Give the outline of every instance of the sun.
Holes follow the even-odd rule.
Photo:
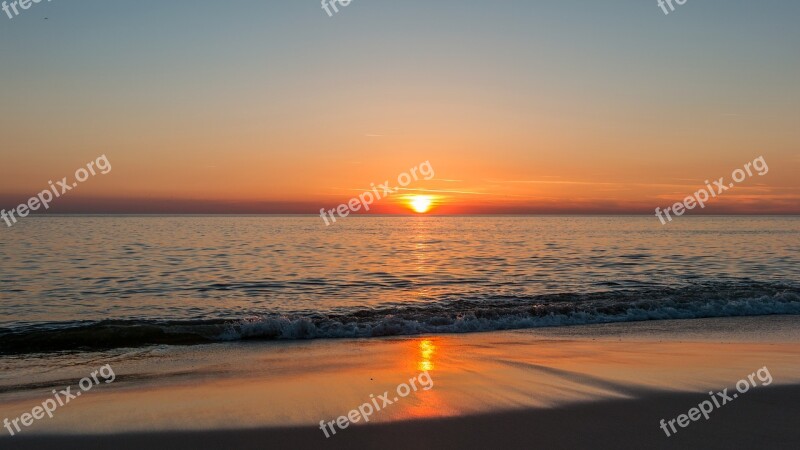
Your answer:
[[[421,214],[425,213],[429,211],[432,205],[432,197],[428,196],[420,195],[416,195],[411,197],[409,203],[412,209],[416,212]]]

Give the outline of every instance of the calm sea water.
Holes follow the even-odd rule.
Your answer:
[[[326,228],[319,217],[48,217],[30,218],[0,232],[0,354],[246,339],[300,339],[481,331],[623,321],[770,314],[800,314],[800,217],[684,217],[663,227],[655,217],[350,217]]]

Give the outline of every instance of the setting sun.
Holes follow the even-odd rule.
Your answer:
[[[432,202],[432,198],[429,196],[415,195],[410,200],[410,205],[413,210],[418,213],[425,213],[429,211],[431,207]]]

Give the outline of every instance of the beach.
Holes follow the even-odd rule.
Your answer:
[[[531,1],[190,1],[147,2],[0,0],[1,80],[0,175],[0,450],[8,450],[471,449],[800,449],[800,132],[799,0],[712,2],[677,0],[594,2],[583,0]]]
[[[486,448],[493,445],[511,448],[684,448],[690,445],[711,448],[792,448],[800,435],[793,425],[800,416],[800,317],[772,316],[627,323],[485,333],[281,343],[216,344],[184,347],[140,349],[135,356],[102,359],[114,366],[115,380],[92,391],[17,436],[0,438],[1,448],[263,448],[265,443],[303,448]],[[678,416],[726,387],[734,393],[736,382],[766,366],[772,381],[763,386],[764,380],[735,400],[714,409],[708,421],[702,418],[668,437],[658,423]],[[430,375],[430,389],[417,389],[371,415],[369,423],[355,423],[326,438],[319,421],[332,421],[385,392],[393,395],[397,386],[424,372]],[[59,374],[57,382],[36,381],[37,388],[6,390],[0,397],[0,417],[15,417],[41,402],[53,388],[71,383]],[[71,368],[76,375],[89,370],[97,355],[83,354],[74,358]]]
[[[0,307],[0,449],[96,448],[243,449],[275,445],[296,448],[399,448],[790,448],[798,439],[791,425],[800,415],[796,408],[800,375],[800,290],[796,283],[798,260],[795,241],[800,224],[796,217],[710,217],[684,221],[654,231],[649,217],[355,217],[319,232],[316,217],[150,217],[75,217],[34,218],[11,230],[13,238],[0,245],[10,257]],[[80,237],[89,232],[91,245]]]

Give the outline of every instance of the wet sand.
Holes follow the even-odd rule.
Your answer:
[[[17,417],[48,398],[51,389],[77,383],[82,372],[109,362],[115,369],[115,382],[101,385],[14,437],[0,437],[0,448],[260,448],[283,445],[299,448],[681,448],[691,445],[715,448],[795,448],[800,436],[795,425],[800,417],[800,318],[792,316],[770,317],[634,323],[567,328],[405,338],[276,343],[260,343],[148,349],[121,355],[83,355],[71,362],[69,370],[52,370],[52,383],[30,376],[34,389],[9,385],[14,375],[4,374],[0,399],[0,419]],[[709,398],[708,391],[734,390],[735,382],[767,366],[773,383],[753,387],[745,394],[668,438],[659,427],[660,420],[676,418]],[[394,397],[396,386],[426,371],[434,383],[429,390],[420,389],[373,414],[369,423],[357,423],[327,439],[319,427],[320,420],[332,421],[387,391]]]
[[[327,440],[314,426],[271,429],[150,433],[96,436],[52,436],[2,440],[3,449],[140,449],[144,448],[195,449],[329,448],[334,449],[439,449],[443,448],[476,449],[498,448],[521,449],[542,448],[555,449],[600,448],[629,449],[653,448],[658,449],[697,448],[718,449],[796,449],[800,438],[800,429],[796,425],[800,415],[800,386],[780,386],[756,392],[740,403],[730,404],[715,412],[711,420],[692,423],[668,439],[656,424],[666,411],[676,413],[705,399],[703,394],[654,394],[634,400],[609,400],[548,409],[537,409],[452,418],[408,421],[348,429]]]

